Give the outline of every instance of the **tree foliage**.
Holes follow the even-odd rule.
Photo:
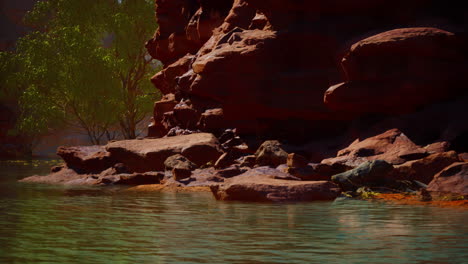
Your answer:
[[[25,134],[37,135],[46,133],[51,129],[69,126],[77,126],[85,131],[93,144],[100,144],[104,138],[110,139],[117,126],[124,138],[135,138],[137,134],[137,126],[152,109],[152,104],[158,95],[148,80],[159,64],[147,55],[144,45],[145,41],[150,38],[155,29],[153,2],[149,0],[124,0],[120,1],[108,0],[48,0],[38,2],[34,8],[26,17],[26,22],[37,30],[18,40],[16,54],[1,53],[2,62],[0,66],[2,77],[2,93],[17,97],[20,105],[21,115],[18,125],[18,131]]]

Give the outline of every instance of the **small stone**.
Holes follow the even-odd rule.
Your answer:
[[[180,180],[188,178],[191,176],[191,171],[187,169],[183,168],[173,168],[172,170],[172,174],[175,180],[179,181]]]
[[[256,158],[257,165],[262,166],[267,166],[276,167],[281,164],[286,163],[288,157],[288,153],[282,149],[282,145],[279,141],[275,140],[270,140],[264,142],[259,148],[255,154]]]
[[[287,166],[289,167],[298,168],[302,168],[307,166],[308,164],[308,160],[304,157],[298,154],[294,153],[289,153],[291,154],[288,154],[287,162]]]
[[[166,159],[164,163],[166,171],[167,170],[171,170],[174,168],[189,170],[189,171],[193,170],[197,168],[196,164],[195,164],[182,155],[178,154],[170,156]]]

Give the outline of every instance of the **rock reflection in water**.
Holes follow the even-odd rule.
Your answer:
[[[215,200],[210,193],[190,193],[126,192],[110,189],[105,192],[95,189],[19,184],[14,181],[0,181],[0,263],[24,262],[89,263],[318,263],[462,263],[468,258],[468,230],[465,223],[468,216],[467,211],[419,206],[400,206],[350,200],[330,202],[275,204],[259,203],[221,202]]]

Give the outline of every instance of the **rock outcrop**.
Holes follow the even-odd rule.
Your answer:
[[[443,9],[438,2],[421,0],[411,2],[382,0],[347,3],[343,1],[274,1],[240,0],[201,1],[189,0],[166,1],[158,0],[156,14],[159,24],[157,33],[147,44],[148,53],[165,64],[164,69],[152,78],[153,83],[164,94],[173,94],[177,103],[191,101],[185,111],[191,115],[178,115],[170,108],[164,113],[156,110],[149,136],[162,136],[172,126],[184,127],[189,123],[202,131],[217,133],[224,128],[238,128],[238,133],[303,142],[342,134],[349,125],[349,121],[375,112],[396,117],[403,113],[412,113],[429,104],[456,97],[467,92],[460,83],[467,83],[465,78],[467,50],[465,45],[463,12]],[[434,19],[441,28],[426,27]]]
[[[57,155],[61,157],[65,162],[69,168],[73,169],[78,172],[83,173],[99,173],[104,170],[110,167],[116,163],[110,156],[110,153],[106,151],[105,146],[82,146],[68,147],[62,146],[57,149]]]
[[[45,178],[33,178],[29,181],[67,182],[89,184],[129,184],[159,181],[162,186],[178,187],[209,187],[218,200],[266,201],[302,201],[335,199],[341,191],[357,191],[359,187],[382,188],[410,192],[418,190],[422,193],[451,191],[462,196],[466,193],[465,163],[460,164],[468,150],[468,124],[466,120],[468,100],[466,72],[468,68],[467,27],[464,11],[440,8],[447,4],[423,0],[410,1],[370,0],[360,1],[316,0],[312,1],[242,0],[155,0],[159,29],[146,46],[150,55],[164,63],[164,68],[150,79],[163,95],[162,99],[155,103],[152,122],[149,127],[148,139],[111,142],[104,149],[64,148],[60,151],[67,165]]]
[[[384,160],[394,165],[398,165],[410,160],[414,160],[422,158],[428,155],[427,151],[414,143],[403,133],[397,129],[391,129],[379,135],[360,141],[357,139],[348,147],[339,151],[337,157],[323,160],[322,163],[329,164],[331,165],[336,163],[348,166],[349,167],[355,167],[366,161],[379,160]]]
[[[451,193],[451,194],[468,196],[468,162],[460,162],[458,163],[454,163],[443,170],[435,176],[428,186],[427,190],[429,191],[443,193]]]
[[[436,153],[421,159],[409,161],[402,164],[396,166],[391,176],[393,179],[404,180],[416,180],[423,183],[428,184],[431,182],[436,174],[448,166],[452,164],[460,161],[456,152],[454,151],[447,152],[441,153]]]
[[[461,44],[453,33],[435,28],[417,27],[419,28],[405,28],[388,31],[362,40],[353,45],[342,61],[342,65],[346,78],[346,82],[331,87],[325,94],[325,103],[332,109],[348,113],[381,113],[398,114],[411,112],[422,106],[435,102],[452,98],[465,91],[458,83],[465,79],[463,72],[466,72],[467,68],[464,62],[463,50],[460,46]]]
[[[292,180],[293,176],[268,167],[259,167],[236,177],[226,180],[223,184],[210,187],[216,199],[221,200],[232,200],[256,202],[266,202],[297,201],[332,200],[336,198],[340,192],[339,188],[334,184],[328,181],[302,181]]]
[[[109,143],[106,148],[112,159],[125,164],[129,170],[133,172],[160,171],[164,170],[164,163],[168,157],[177,154],[182,155],[199,166],[201,166],[211,161],[216,161],[222,153],[217,139],[212,134],[206,133],[195,134],[157,139],[127,140],[118,141]]]

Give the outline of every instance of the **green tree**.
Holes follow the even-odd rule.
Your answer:
[[[17,94],[22,115],[18,124],[18,131],[25,134],[40,135],[57,128],[76,126],[84,130],[93,144],[100,144],[104,138],[111,139],[112,132],[118,126],[124,138],[133,138],[137,136],[137,126],[151,110],[153,101],[159,96],[149,82],[149,77],[160,65],[148,56],[144,47],[145,41],[150,38],[155,29],[153,9],[153,2],[148,0],[124,0],[120,1],[106,0],[95,1],[87,0],[50,0],[38,2],[25,20],[37,30],[20,39],[17,45],[16,54],[1,54],[11,62],[2,69],[2,76],[7,76],[4,91],[13,91]]]

